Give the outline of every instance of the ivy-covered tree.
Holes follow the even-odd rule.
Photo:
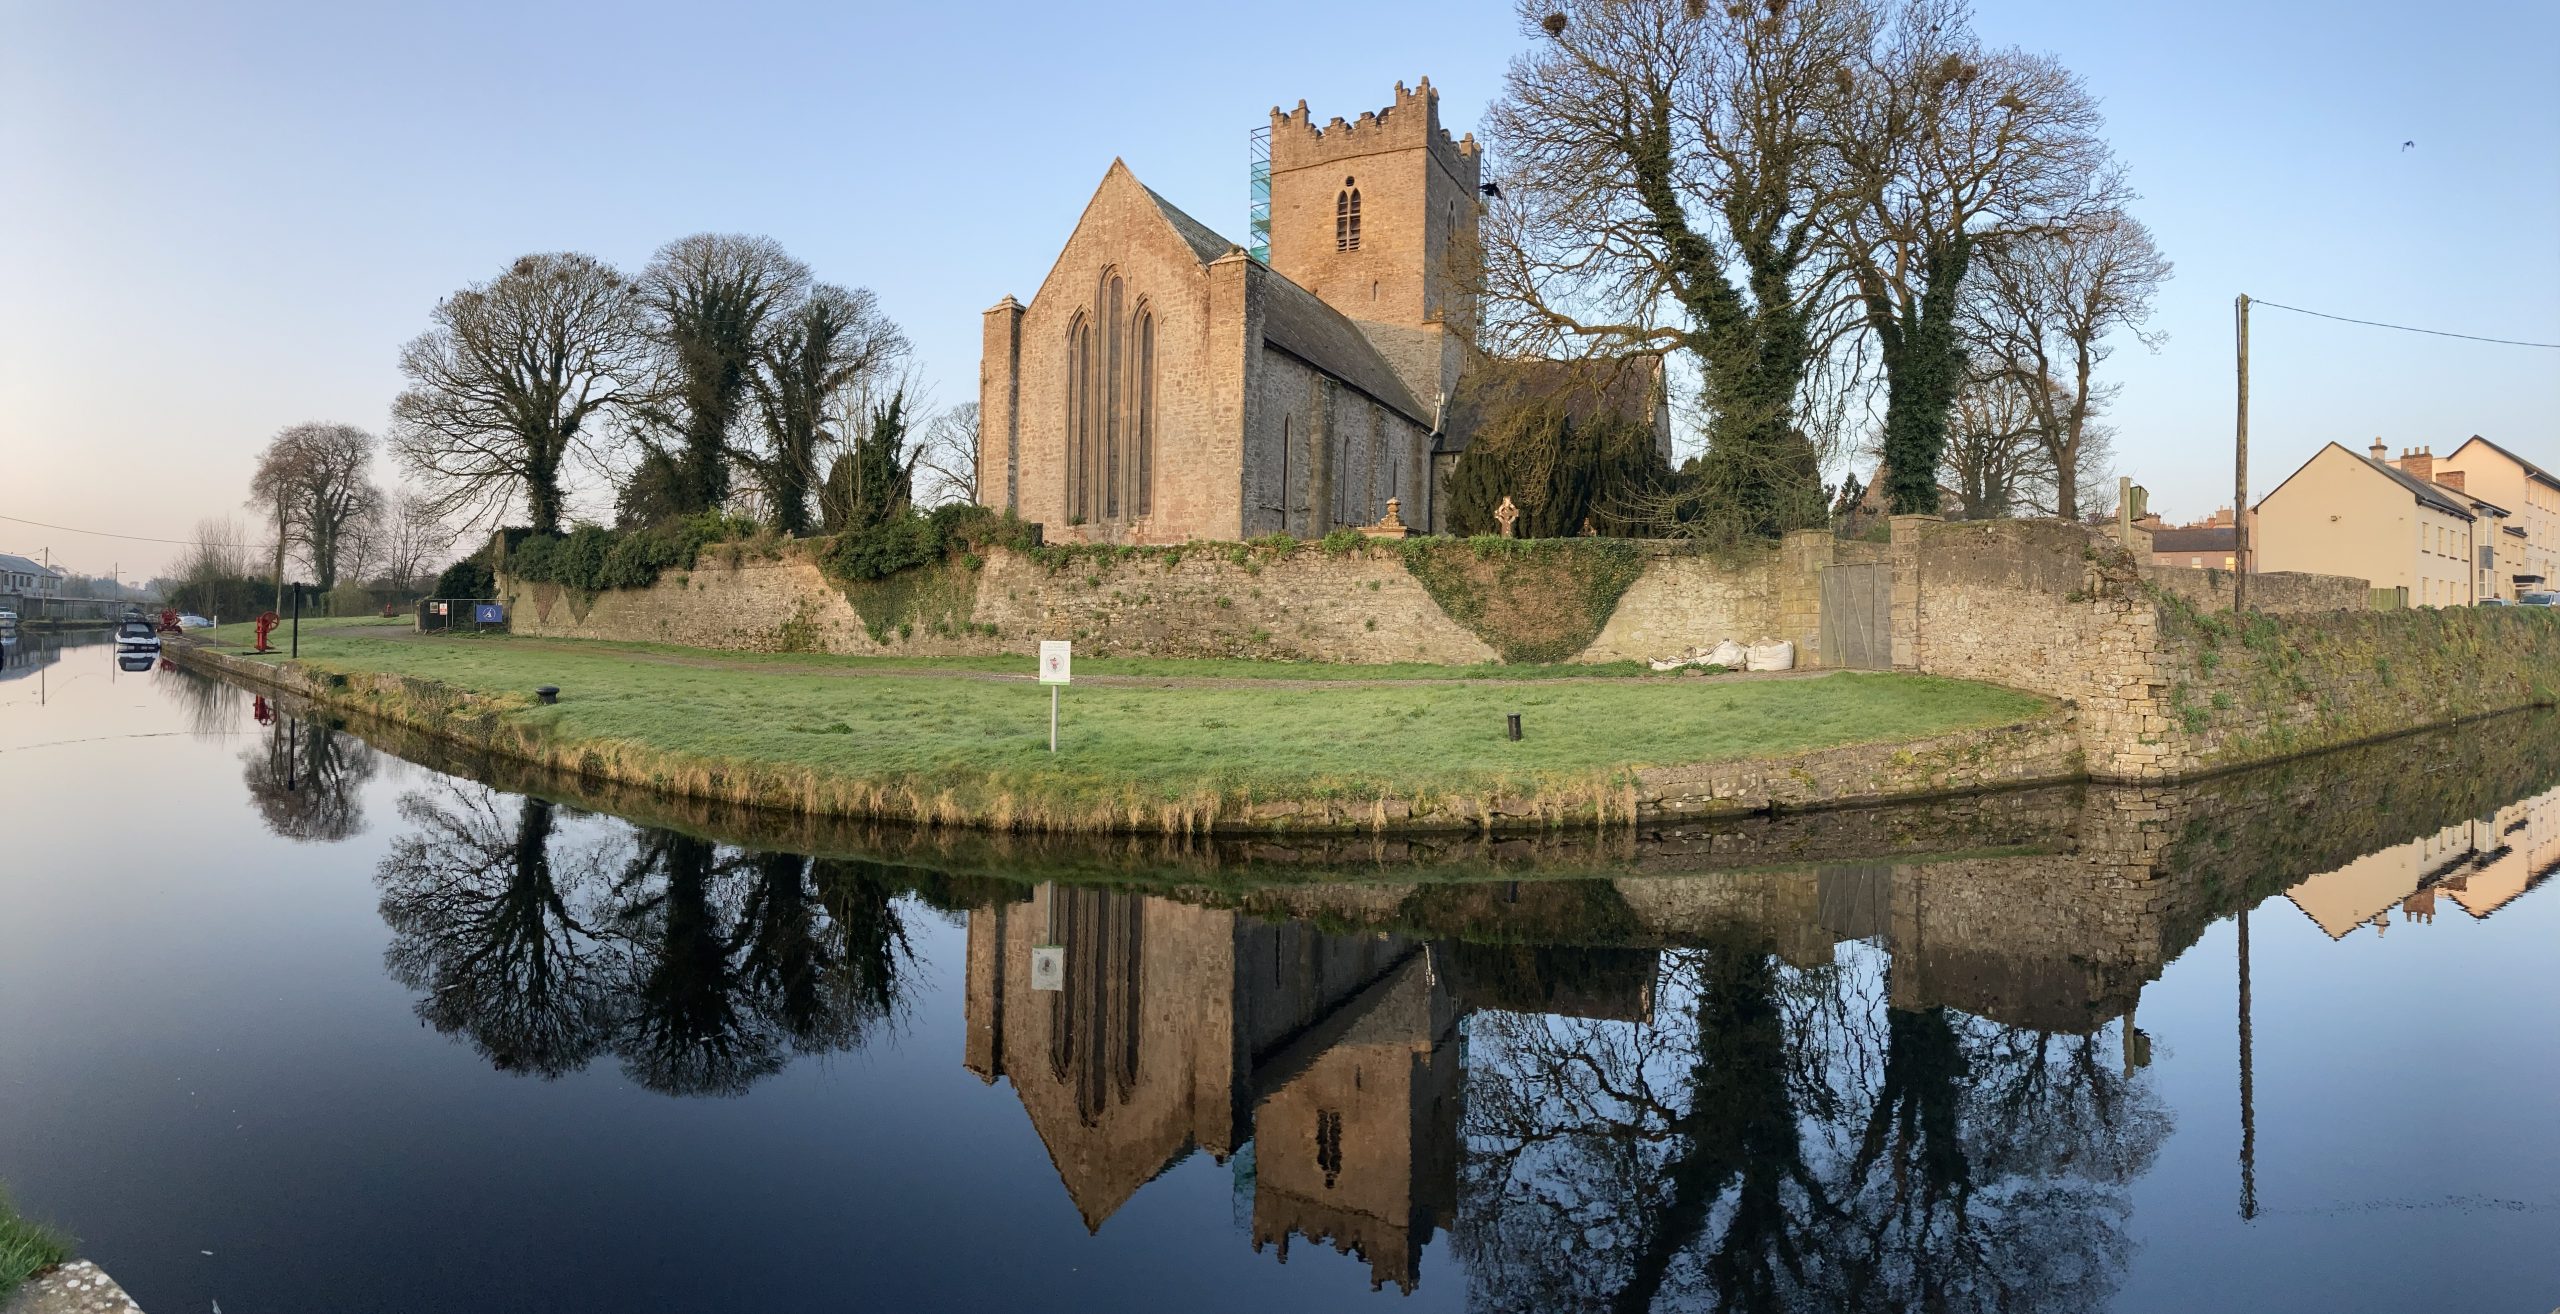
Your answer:
[[[1672,474],[1660,456],[1650,425],[1605,411],[1577,421],[1562,402],[1547,400],[1525,404],[1492,420],[1474,438],[1452,472],[1444,506],[1446,524],[1452,533],[1467,535],[1499,533],[1495,513],[1506,496],[1520,513],[1513,532],[1523,538],[1570,537],[1589,531],[1608,536],[1632,536],[1645,529],[1633,508],[1668,485]]]

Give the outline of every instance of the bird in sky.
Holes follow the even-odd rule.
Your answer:
[[[2405,140],[2401,145],[2401,151],[2406,151],[2414,148],[2418,144],[2413,140]]]

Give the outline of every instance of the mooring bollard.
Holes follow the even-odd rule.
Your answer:
[[[539,702],[544,705],[557,704],[559,692],[558,686],[546,684],[538,687],[535,691]]]
[[[1507,738],[1512,741],[1520,741],[1522,737],[1522,716],[1518,713],[1507,714]]]

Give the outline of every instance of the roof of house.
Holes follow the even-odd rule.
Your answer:
[[[2534,479],[2556,488],[2560,488],[2560,476],[2556,476],[2532,462],[2494,442],[2475,434],[2462,445],[2466,447],[2471,443],[2478,443],[2516,463],[2530,479]],[[2460,448],[2453,455],[2459,456]]]
[[[2478,519],[2469,503],[2472,499],[2425,479],[2421,479],[2386,463],[2359,454],[2358,459],[2400,484],[2422,503],[2468,520]]]
[[[0,572],[27,573],[62,578],[63,572],[49,567],[35,560],[14,554],[0,553]]]
[[[2152,532],[2152,549],[2156,552],[2227,552],[2236,548],[2236,531],[2231,525],[2195,528],[2164,528]]]
[[[2421,503],[2467,520],[2476,520],[2467,498],[2452,490],[2408,474],[2384,462],[2351,450],[2332,441],[2255,503],[2253,509],[2260,509],[2305,469],[2327,452],[2333,450],[2391,480]]]

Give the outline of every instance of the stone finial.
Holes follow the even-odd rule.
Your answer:
[[[1401,538],[1410,537],[1414,531],[1400,519],[1400,499],[1391,497],[1387,500],[1385,514],[1376,524],[1361,527],[1361,532],[1369,538]]]
[[[1503,537],[1515,537],[1515,528],[1520,512],[1511,498],[1506,495],[1494,512],[1493,516]]]

